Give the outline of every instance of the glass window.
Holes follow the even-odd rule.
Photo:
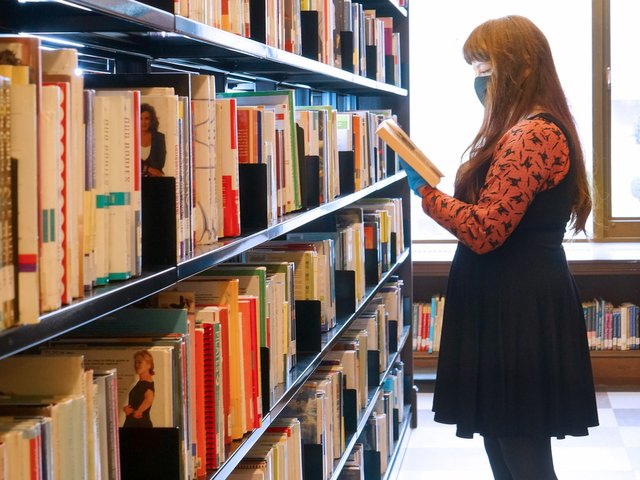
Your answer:
[[[640,3],[636,0],[617,0],[610,3],[611,104],[611,217],[618,219],[640,218],[640,63],[635,55],[640,44],[640,29],[638,29],[638,18],[640,18]]]
[[[531,19],[546,35],[551,46],[558,72],[578,126],[588,168],[590,168],[592,155],[592,102],[591,5],[583,0],[539,0],[535,2],[517,2],[502,0],[486,0],[482,2],[470,2],[466,0],[450,0],[446,2],[415,1],[411,3],[410,28],[410,58],[411,136],[423,151],[442,169],[446,176],[440,186],[443,191],[453,194],[453,180],[463,154],[477,132],[482,118],[482,107],[475,94],[473,85],[474,73],[462,56],[462,46],[471,30],[485,20],[511,14],[523,15]],[[414,240],[441,240],[454,238],[422,213],[419,199],[413,195],[412,212],[412,236]]]

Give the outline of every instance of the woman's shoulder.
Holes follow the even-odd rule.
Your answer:
[[[552,116],[543,113],[539,113],[524,118],[506,132],[499,143],[502,148],[509,143],[510,145],[517,144],[535,146],[551,141],[555,144],[559,142],[566,143],[567,141],[565,135]]]

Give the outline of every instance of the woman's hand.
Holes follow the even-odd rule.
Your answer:
[[[402,159],[400,157],[399,162],[403,170],[406,172],[409,185],[411,189],[416,195],[421,196],[420,189],[425,186],[428,185],[425,179],[424,179],[410,166]]]

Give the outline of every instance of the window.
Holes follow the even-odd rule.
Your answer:
[[[477,132],[482,118],[482,107],[475,94],[473,86],[474,74],[462,57],[462,46],[472,29],[487,19],[513,14],[523,15],[531,19],[546,35],[551,46],[558,72],[577,124],[588,168],[592,157],[592,13],[590,4],[582,0],[539,0],[535,2],[516,2],[501,0],[486,0],[482,2],[471,2],[463,0],[450,0],[446,2],[415,1],[411,3],[410,32],[411,135],[418,145],[446,173],[440,188],[447,193],[453,193],[453,180],[463,153]],[[418,198],[414,195],[412,199],[412,236],[415,241],[453,240],[452,236],[423,213]],[[635,89],[640,99],[640,85]],[[632,4],[638,0],[626,0]]]
[[[636,52],[640,39],[637,23],[640,13],[640,4],[635,0],[595,0],[594,5],[594,44],[603,46],[594,52],[594,100],[603,108],[596,108],[594,118],[595,132],[601,132],[594,137],[595,190],[602,193],[597,196],[595,204],[598,221],[595,226],[598,238],[609,239],[640,238],[640,64],[637,59]]]

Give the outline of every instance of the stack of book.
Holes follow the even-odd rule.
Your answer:
[[[75,49],[41,50],[39,40],[29,37],[1,37],[0,48],[11,53],[16,64],[0,65],[2,114],[2,184],[7,188],[0,207],[2,250],[0,282],[2,286],[1,328],[38,322],[41,314],[73,302],[94,288],[140,275],[143,269],[175,264],[196,254],[196,246],[218,246],[219,239],[270,227],[286,214],[333,200],[339,195],[361,189],[390,174],[386,148],[374,134],[376,126],[392,115],[390,111],[338,112],[330,106],[296,107],[292,90],[257,92],[216,92],[214,76],[182,73],[160,74],[78,75],[78,53]],[[388,221],[381,219],[383,239],[389,239]]]
[[[627,302],[617,306],[603,299],[595,299],[588,302],[583,302],[583,308],[586,322],[588,343],[591,350],[640,350],[640,309],[637,305]]]
[[[375,10],[364,9],[362,3],[349,0],[175,0],[173,13],[200,23],[258,41],[272,47],[299,55],[303,55],[317,61],[383,82],[399,86],[401,82],[400,71],[400,33],[393,31],[393,18],[377,16]]]
[[[430,303],[414,303],[412,311],[412,326],[414,334],[413,339],[413,351],[435,353],[439,352],[445,299],[444,295],[433,295]]]

